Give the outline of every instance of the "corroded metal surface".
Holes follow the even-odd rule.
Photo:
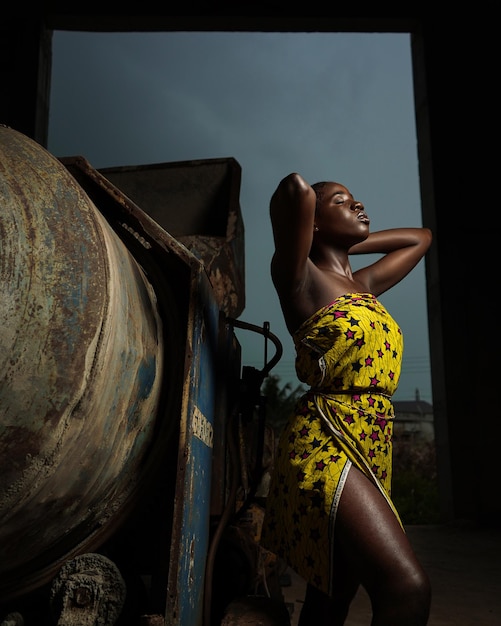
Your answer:
[[[0,597],[5,598],[30,585],[77,544],[82,549],[106,526],[134,490],[137,475],[153,430],[153,419],[160,396],[162,369],[162,324],[157,312],[155,294],[142,270],[79,185],[61,164],[38,144],[12,129],[0,126]]]
[[[239,200],[241,168],[234,158],[216,158],[210,159],[100,169],[102,174],[122,191],[203,263],[220,309],[229,317],[238,317],[245,308],[245,266],[244,227]]]
[[[69,561],[63,566],[51,585],[51,606],[53,615],[57,620],[57,626],[94,626],[102,624],[108,626],[114,626],[122,612],[126,596],[126,585],[116,565],[106,557],[100,554],[89,553],[80,555]]]

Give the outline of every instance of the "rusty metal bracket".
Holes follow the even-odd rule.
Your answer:
[[[89,553],[78,556],[71,560],[66,562],[53,582],[50,593],[51,609],[57,621],[57,626],[113,626],[120,615],[125,601],[126,593],[126,586],[120,572],[114,563],[103,555],[95,553]]]

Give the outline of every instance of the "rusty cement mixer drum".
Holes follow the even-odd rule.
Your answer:
[[[137,491],[138,475],[151,440],[161,391],[163,330],[154,291],[139,265],[93,203],[58,159],[32,140],[10,128],[0,126],[0,600],[16,596],[48,580],[69,554],[99,545],[99,536]]]

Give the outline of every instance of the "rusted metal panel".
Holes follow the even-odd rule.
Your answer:
[[[205,572],[209,542],[210,496],[215,414],[215,402],[219,331],[219,309],[206,276],[202,271],[193,275],[190,309],[189,337],[191,365],[184,387],[178,460],[175,503],[173,522],[166,615],[166,625],[171,626],[201,626],[203,618]]]
[[[217,434],[214,443],[212,465],[211,506],[211,515],[216,519],[223,514],[227,504],[228,494],[231,487],[232,472],[228,470],[228,439],[231,435],[231,422],[237,418],[237,411],[242,392],[241,371],[241,347],[228,320],[222,316],[219,331],[219,363],[217,367],[218,376],[217,382],[215,421],[214,429]]]
[[[245,272],[244,229],[239,200],[241,168],[234,158],[220,158],[101,169],[100,172],[177,240],[182,243],[203,263],[221,310],[231,317],[238,317],[245,308]]]

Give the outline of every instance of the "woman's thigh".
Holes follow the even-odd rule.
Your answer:
[[[424,576],[423,570],[401,525],[385,499],[378,489],[359,469],[351,467],[340,500],[336,518],[335,538],[337,554],[344,567],[348,568],[352,578],[359,581],[368,591],[387,585],[393,581],[396,585],[409,577]]]

